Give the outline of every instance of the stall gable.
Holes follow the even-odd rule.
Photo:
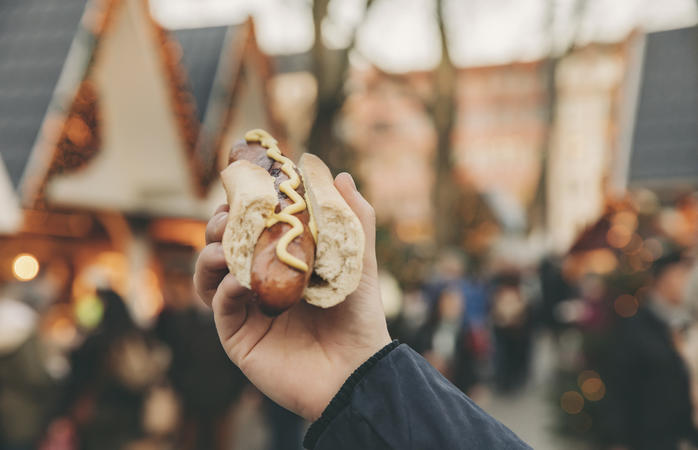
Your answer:
[[[101,120],[101,149],[87,166],[78,171],[55,175],[48,183],[46,200],[56,204],[114,210],[148,215],[185,216],[195,215],[193,208],[196,198],[186,144],[182,139],[172,103],[165,66],[162,62],[157,32],[139,0],[122,0],[123,5],[114,12],[113,21],[100,41],[99,52],[90,75],[97,88]]]

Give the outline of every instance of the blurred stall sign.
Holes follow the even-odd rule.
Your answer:
[[[198,250],[202,249],[205,245],[205,233],[206,225],[203,221],[198,221],[182,219],[160,219],[152,222],[149,226],[149,233],[157,242],[172,243],[193,247]]]
[[[642,73],[637,93],[637,109],[633,127],[629,130],[632,135],[632,146],[628,170],[630,188],[645,187],[656,190],[670,201],[675,200],[676,193],[698,188],[698,26],[660,32],[650,33],[646,36],[643,56],[638,62],[636,70]]]
[[[621,85],[626,68],[624,48],[622,44],[603,45],[594,44],[576,51],[561,60],[556,73],[557,107],[547,171],[547,220],[554,250],[563,252],[567,250],[582,230],[601,215],[606,196],[604,181],[610,173],[613,159],[613,131],[616,127],[615,108],[617,104],[617,93]]]

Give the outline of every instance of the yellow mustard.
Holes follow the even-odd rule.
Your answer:
[[[268,228],[279,222],[284,222],[292,226],[291,230],[285,233],[278,242],[276,248],[277,257],[284,263],[305,273],[309,270],[307,264],[289,253],[287,248],[290,243],[303,232],[303,223],[294,215],[306,209],[306,202],[296,190],[300,184],[300,178],[295,170],[295,164],[288,158],[282,155],[277,142],[269,133],[261,129],[249,130],[245,135],[245,139],[248,143],[257,142],[266,149],[267,156],[282,164],[281,170],[290,178],[279,185],[280,191],[287,195],[293,202],[278,213],[274,213],[265,224]],[[310,227],[313,234],[314,222]]]

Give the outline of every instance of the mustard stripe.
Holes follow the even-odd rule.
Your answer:
[[[278,242],[276,248],[277,257],[286,264],[304,272],[308,271],[307,264],[289,253],[287,247],[294,239],[303,233],[303,223],[293,215],[302,211],[307,207],[303,198],[296,190],[300,184],[300,178],[296,172],[294,163],[288,158],[282,155],[278,146],[278,142],[265,130],[257,129],[246,132],[245,139],[248,143],[257,142],[267,149],[267,156],[282,164],[281,170],[290,178],[280,184],[279,190],[287,195],[293,202],[278,213],[274,213],[266,223],[267,228],[279,222],[285,222],[292,226],[291,230],[285,233]]]

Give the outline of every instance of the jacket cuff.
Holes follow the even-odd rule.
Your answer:
[[[354,371],[344,383],[340,389],[330,402],[317,421],[310,426],[305,436],[303,443],[304,447],[312,450],[315,446],[318,439],[332,421],[350,402],[353,391],[355,387],[374,365],[399,345],[398,340],[394,340],[372,356]]]

